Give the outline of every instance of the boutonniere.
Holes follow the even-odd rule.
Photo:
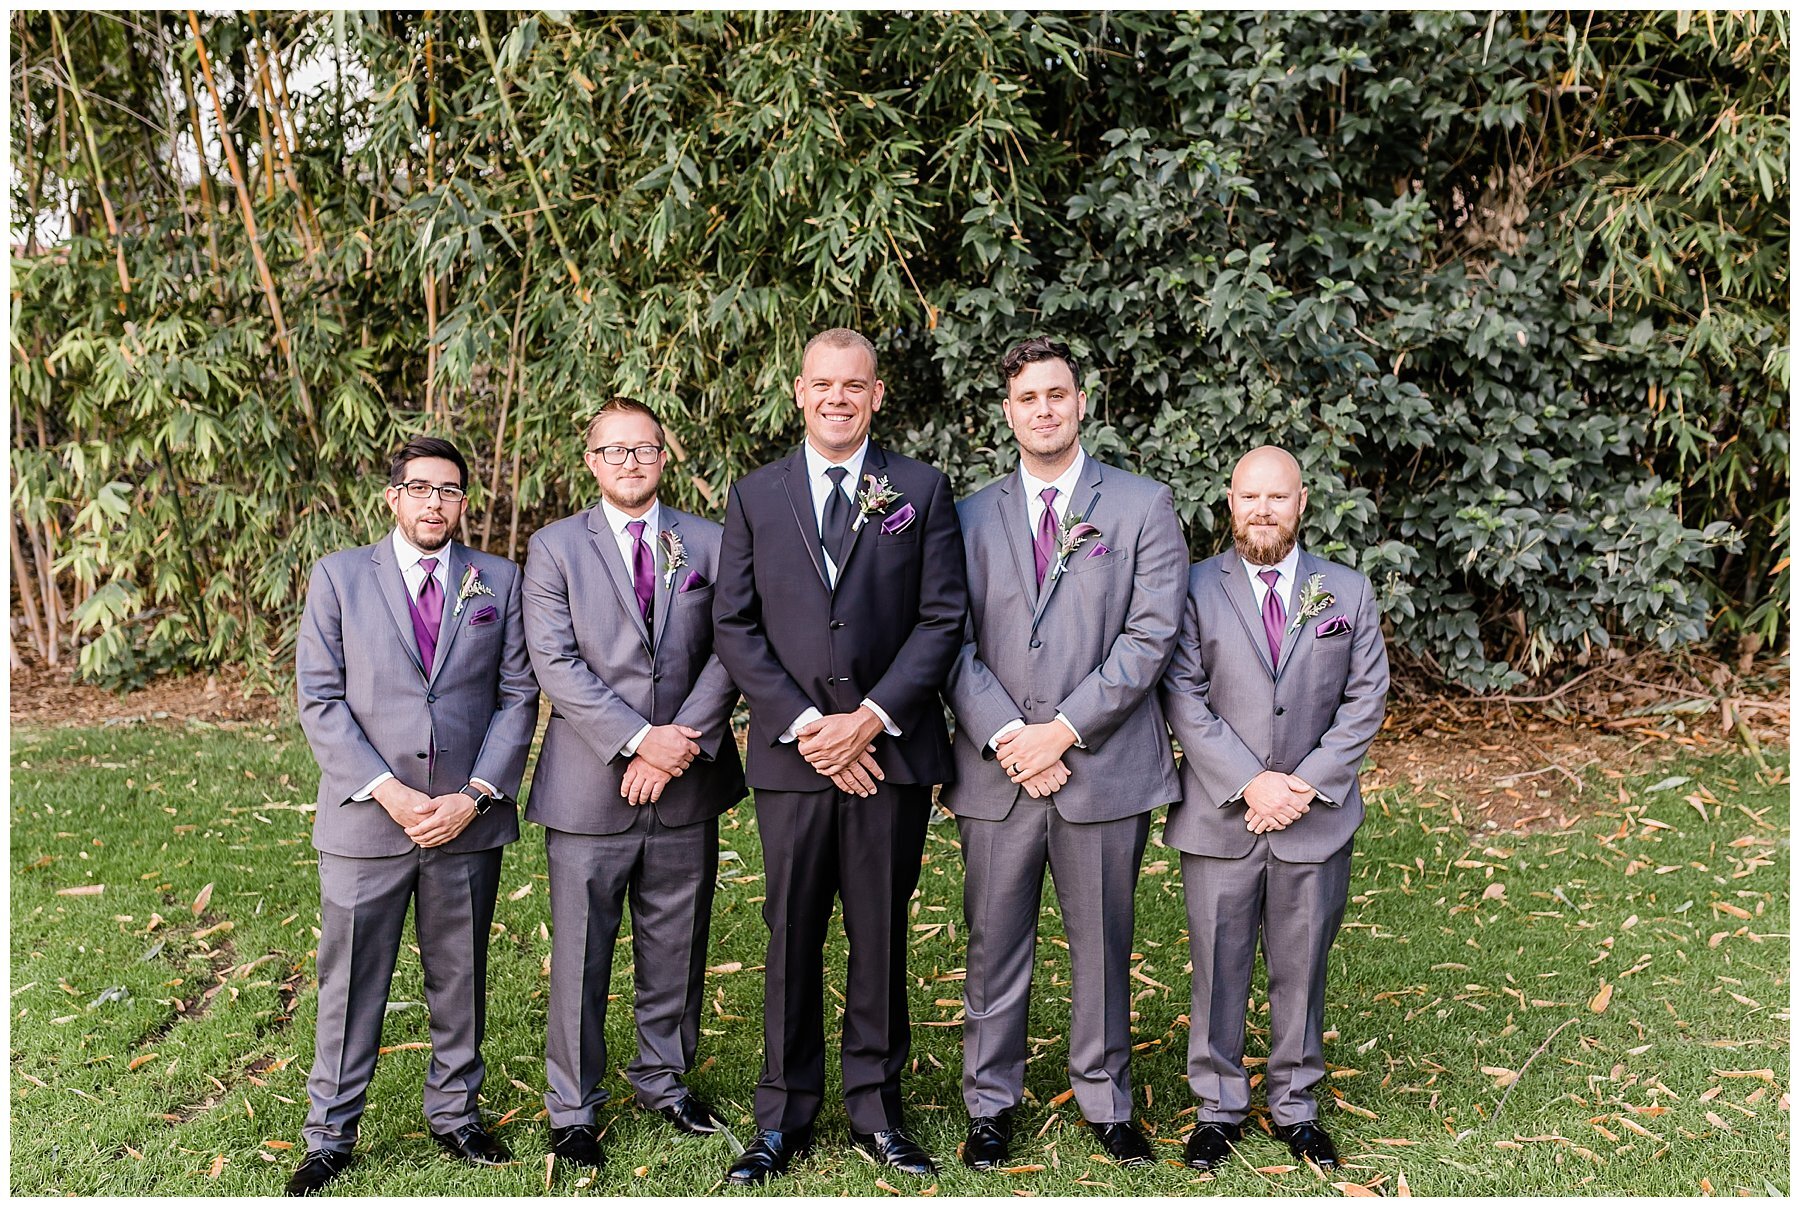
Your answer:
[[[1070,559],[1087,540],[1100,536],[1102,532],[1094,525],[1083,521],[1081,514],[1071,511],[1064,519],[1058,539],[1058,556],[1051,575],[1053,581],[1065,570]]]
[[[1302,587],[1297,610],[1291,627],[1298,629],[1305,620],[1322,613],[1336,602],[1334,595],[1324,589],[1322,574],[1314,573],[1305,582]]]
[[[870,515],[884,512],[902,497],[902,493],[892,489],[886,476],[878,478],[871,474],[865,474],[864,479],[868,486],[858,494],[859,512],[852,526],[852,531],[858,530]]]
[[[493,596],[492,590],[481,580],[478,568],[472,564],[467,567],[458,591],[456,606],[453,612],[453,617],[460,616],[465,603],[469,598],[477,596]]]
[[[672,530],[664,529],[659,532],[659,541],[665,556],[664,586],[666,591],[671,586],[676,572],[688,565],[684,545],[680,536]]]

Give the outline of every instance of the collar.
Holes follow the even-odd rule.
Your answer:
[[[438,558],[438,577],[447,574],[447,564],[451,546],[454,542],[448,542],[434,554],[428,554],[418,549],[405,539],[397,526],[392,533],[392,545],[395,552],[397,563],[403,575],[413,570],[423,558],[429,556]]]
[[[639,517],[630,516],[615,507],[603,498],[600,505],[607,523],[616,537],[622,540],[630,539],[625,526],[637,518],[645,521],[645,540],[652,543],[660,531],[660,500],[653,501],[649,510]]]
[[[1066,505],[1079,481],[1087,459],[1084,448],[1078,444],[1076,456],[1066,470],[1053,481],[1038,480],[1026,470],[1022,461],[1018,467],[1023,488],[1030,501],[1040,501],[1043,490],[1050,487],[1057,488],[1057,501]]]
[[[1297,543],[1281,561],[1272,567],[1257,565],[1243,558],[1239,558],[1247,573],[1255,582],[1262,586],[1259,576],[1261,572],[1272,568],[1278,570],[1282,577],[1277,581],[1292,584],[1297,580],[1297,573],[1300,555],[1300,547]]]
[[[811,445],[810,441],[803,440],[802,445],[809,479],[817,481],[824,478],[826,471],[836,465],[840,465],[848,471],[846,480],[853,494],[861,482],[861,471],[870,446],[870,440],[867,435],[857,451],[844,461],[835,463],[828,460]]]

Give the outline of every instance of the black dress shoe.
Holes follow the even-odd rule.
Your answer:
[[[314,1150],[308,1152],[287,1183],[283,1193],[287,1196],[306,1196],[318,1193],[325,1185],[348,1167],[352,1159],[352,1151]]]
[[[433,1139],[451,1155],[479,1166],[503,1165],[512,1161],[512,1154],[502,1143],[488,1133],[479,1122],[472,1122],[448,1133],[432,1132]]]
[[[1153,1155],[1147,1140],[1134,1122],[1128,1120],[1101,1124],[1089,1123],[1090,1127],[1113,1162],[1121,1166],[1137,1166],[1153,1162]]]
[[[1285,1141],[1292,1155],[1297,1158],[1311,1161],[1322,1170],[1335,1169],[1339,1163],[1339,1156],[1331,1138],[1315,1119],[1291,1125],[1275,1125],[1273,1131],[1276,1138]]]
[[[605,1157],[598,1140],[598,1128],[593,1125],[576,1125],[550,1128],[550,1150],[560,1160],[587,1167],[600,1168],[605,1165]]]
[[[748,1186],[761,1184],[773,1176],[785,1174],[793,1160],[802,1159],[811,1151],[812,1131],[811,1126],[786,1132],[760,1129],[753,1141],[728,1169],[727,1183],[734,1186]]]
[[[691,1093],[682,1095],[675,1103],[654,1109],[679,1131],[690,1135],[701,1136],[714,1134],[720,1129],[717,1114],[711,1107]]]
[[[937,1169],[932,1159],[902,1130],[897,1128],[868,1134],[851,1131],[852,1144],[859,1150],[879,1163],[908,1174],[924,1177],[936,1175]]]
[[[1203,1171],[1210,1171],[1228,1162],[1232,1152],[1232,1146],[1241,1137],[1238,1125],[1219,1122],[1201,1122],[1188,1137],[1184,1151],[1184,1163],[1191,1168]]]
[[[991,1170],[998,1167],[1007,1159],[1013,1121],[1013,1111],[1005,1111],[997,1115],[973,1118],[962,1151],[962,1163],[976,1170]]]

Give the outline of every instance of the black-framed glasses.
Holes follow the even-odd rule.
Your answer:
[[[618,466],[626,463],[629,458],[635,458],[638,464],[645,465],[654,464],[664,451],[662,445],[646,444],[637,446],[606,445],[590,449],[590,453],[599,455],[606,464]]]
[[[461,501],[466,498],[467,493],[462,487],[453,485],[437,485],[421,480],[411,480],[401,484],[398,488],[408,496],[415,499],[428,499],[435,492],[442,501],[452,503]]]

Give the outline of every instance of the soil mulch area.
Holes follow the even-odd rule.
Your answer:
[[[1618,799],[1613,779],[1649,773],[1678,753],[1717,754],[1733,750],[1785,751],[1790,737],[1786,657],[1770,661],[1751,677],[1739,677],[1708,658],[1648,668],[1642,659],[1624,659],[1578,677],[1545,697],[1423,697],[1397,693],[1371,755],[1372,767],[1363,777],[1366,792],[1403,785],[1441,797],[1450,821],[1494,832],[1568,828],[1594,807],[1594,795],[1580,799],[1584,790],[1600,786],[1608,799]],[[11,675],[11,712],[13,725],[211,724],[226,728],[280,723],[285,703],[260,690],[248,694],[246,677],[236,669],[164,679],[124,696],[71,682],[64,671],[28,666]]]
[[[277,723],[282,715],[282,702],[262,690],[246,697],[246,676],[233,667],[215,673],[166,677],[141,690],[122,695],[92,686],[71,682],[69,674],[61,669],[28,666],[11,671],[10,702],[12,725],[59,726],[94,726],[141,723],[182,725],[192,721],[222,726]]]

